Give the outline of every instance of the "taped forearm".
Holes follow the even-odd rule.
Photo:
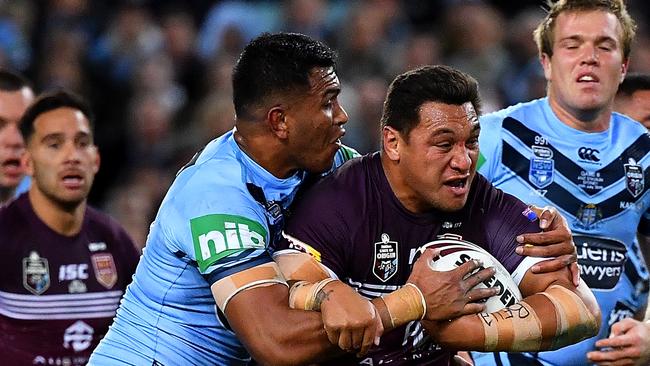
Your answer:
[[[235,273],[220,280],[211,285],[211,289],[214,298],[218,307],[224,312],[229,301],[237,294],[245,290],[263,286],[269,286],[275,284],[282,284],[286,286],[286,282],[275,262],[269,262]]]
[[[426,303],[423,294],[416,285],[407,282],[403,287],[383,297],[376,298],[371,301],[377,310],[382,322],[385,332],[400,326],[414,320],[422,320],[426,314]]]
[[[514,305],[491,314],[479,314],[484,331],[484,351],[535,351],[549,349],[556,349],[592,336],[598,331],[599,323],[596,318],[577,294],[561,286],[553,285],[544,292],[533,295]]]

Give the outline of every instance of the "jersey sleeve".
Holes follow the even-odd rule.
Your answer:
[[[350,242],[351,233],[353,229],[350,225],[350,220],[346,218],[349,212],[342,210],[341,197],[331,190],[322,188],[318,183],[304,197],[296,206],[293,213],[286,226],[285,234],[290,240],[284,240],[281,246],[285,248],[297,249],[308,253],[339,277],[346,272],[346,264],[351,256],[349,252],[352,246]]]
[[[490,181],[494,181],[497,176],[497,170],[501,161],[502,145],[501,130],[502,122],[500,114],[489,114],[484,116],[480,117],[480,123],[481,129],[479,137],[479,146],[480,150],[479,159],[476,170]]]
[[[211,284],[225,277],[273,260],[267,248],[269,240],[269,228],[263,208],[243,189],[234,185],[225,183],[215,187],[209,184],[198,184],[186,187],[176,192],[171,201],[165,202],[159,218],[161,220],[160,227],[164,228],[169,250],[178,256],[187,256],[197,267],[200,274]]]
[[[517,236],[524,233],[540,232],[539,222],[534,212],[524,203],[515,197],[496,188],[485,181],[485,202],[489,202],[485,214],[488,251],[514,276],[517,284],[529,268],[541,259],[521,256],[515,252],[515,248],[520,245],[515,241]],[[525,259],[526,268],[522,268],[521,264]]]

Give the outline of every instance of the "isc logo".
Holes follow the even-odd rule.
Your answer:
[[[61,265],[59,269],[59,281],[74,280],[83,280],[88,278],[88,264],[83,263],[81,264],[73,264]]]

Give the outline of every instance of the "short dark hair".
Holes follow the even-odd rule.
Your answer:
[[[24,139],[28,141],[34,133],[34,122],[38,116],[52,110],[66,107],[78,110],[83,113],[88,120],[91,132],[94,124],[94,116],[90,107],[83,98],[71,92],[63,90],[53,91],[46,93],[38,97],[28,108],[23,115],[19,123],[20,129]]]
[[[414,69],[397,76],[389,86],[387,96],[384,102],[383,113],[381,119],[381,127],[390,126],[398,131],[407,138],[411,131],[419,122],[419,109],[425,102],[439,102],[447,104],[460,105],[470,101],[478,115],[480,115],[481,102],[478,90],[478,83],[474,78],[467,74],[448,66],[440,65],[432,65]]]
[[[635,92],[641,90],[650,90],[650,74],[640,73],[628,73],[623,81],[619,86],[617,95],[631,96]]]
[[[304,88],[309,89],[309,72],[315,67],[336,67],[336,53],[326,45],[305,35],[294,33],[265,33],[250,42],[243,50],[234,68],[232,80],[233,90],[233,100],[237,118],[251,118],[252,109],[260,106],[267,102],[267,98],[275,94],[291,92]]]
[[[18,91],[25,87],[32,88],[31,83],[22,75],[18,73],[4,68],[0,68],[0,91],[13,92]]]

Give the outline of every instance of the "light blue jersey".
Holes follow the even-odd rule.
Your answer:
[[[477,365],[588,365],[586,353],[593,350],[597,339],[609,337],[611,324],[631,316],[644,307],[647,300],[647,271],[640,253],[636,236],[637,228],[646,235],[650,202],[650,138],[642,125],[622,115],[613,113],[608,131],[587,133],[571,128],[560,121],[551,110],[547,97],[512,107],[481,117],[479,172],[497,187],[516,196],[525,202],[540,206],[553,205],[567,218],[574,236],[582,278],[592,290],[601,308],[603,320],[600,332],[597,336],[558,351],[523,354],[472,354]]]
[[[226,324],[222,313],[217,309],[210,287],[214,282],[235,273],[273,260],[266,247],[280,235],[284,221],[283,214],[294,198],[299,186],[307,174],[301,171],[286,179],[278,179],[257,164],[240,149],[231,131],[209,143],[177,176],[163,201],[150,231],[145,248],[132,283],[128,287],[114,322],[109,331],[91,357],[90,365],[130,364],[135,365],[231,365],[246,364],[250,359],[249,354]],[[336,155],[335,167],[356,153],[343,147]]]
[[[31,177],[26,175],[21,180],[18,185],[15,192],[15,197],[17,197],[23,193],[27,192],[29,190],[31,183]]]

